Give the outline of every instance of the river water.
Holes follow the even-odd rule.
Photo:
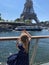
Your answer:
[[[10,56],[10,55],[18,52],[18,49],[16,47],[16,41],[11,41],[13,40],[9,41],[0,41],[0,65],[5,65],[6,61],[7,61],[7,57]],[[44,63],[49,62],[49,39],[40,39],[38,43],[38,47],[37,52],[34,63]],[[9,36],[18,36],[22,33],[18,31],[12,31],[10,32],[0,32],[0,37],[3,37],[6,36],[4,37]],[[36,32],[38,31],[34,32],[36,31],[29,31],[30,34],[34,36],[34,35],[38,36],[36,35],[49,35],[49,31],[47,30],[44,30],[40,31]],[[30,53],[30,58],[31,58],[33,51],[32,53],[35,42],[36,41],[32,39],[30,43],[30,51],[29,55]]]

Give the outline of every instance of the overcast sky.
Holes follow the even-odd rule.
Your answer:
[[[26,0],[0,0],[0,13],[2,14],[2,18],[6,19],[7,20],[16,20],[14,19],[19,18],[21,13],[22,13],[24,6],[24,4]],[[38,19],[41,21],[49,20],[49,0],[33,0],[34,10],[37,15]]]

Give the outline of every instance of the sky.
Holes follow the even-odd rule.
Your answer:
[[[24,7],[24,4],[26,0],[0,0],[0,13],[3,15],[1,15],[3,19],[8,20],[15,20],[15,19],[20,17],[20,15],[23,11]],[[36,13],[39,20],[42,21],[49,21],[49,0],[33,0],[33,4],[35,13]]]

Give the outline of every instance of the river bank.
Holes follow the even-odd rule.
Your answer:
[[[22,22],[20,23],[21,22],[14,23],[16,22],[0,22],[0,32],[5,31],[6,32],[7,31],[11,31],[15,30],[16,27],[18,31],[19,30],[21,30],[17,27],[20,26],[21,29],[21,26],[24,26],[28,31],[28,27],[26,28],[26,26],[32,26],[31,27],[30,31],[37,31],[35,30],[40,31],[41,31],[41,28],[40,29],[35,27],[38,27],[38,24],[34,23],[27,24]],[[40,27],[44,28],[49,28],[48,26],[44,26],[43,24],[39,24]],[[22,27],[22,29],[23,29],[23,28]],[[34,29],[33,30],[33,28],[34,28]]]

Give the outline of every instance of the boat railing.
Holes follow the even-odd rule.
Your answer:
[[[9,40],[16,40],[20,37],[18,36],[14,36],[16,37],[12,36],[14,37],[0,37],[0,41]],[[32,39],[38,39],[49,38],[49,35],[44,35],[40,36],[31,36]]]
[[[33,65],[34,63],[35,58],[38,46],[38,43],[39,39],[48,38],[49,38],[49,35],[44,35],[40,36],[31,36],[32,39],[36,39],[36,41],[34,47],[34,48],[31,59],[30,60],[30,64],[28,65]],[[20,37],[18,36],[14,36],[16,37],[0,37],[0,41],[4,41],[11,40],[16,40]]]

